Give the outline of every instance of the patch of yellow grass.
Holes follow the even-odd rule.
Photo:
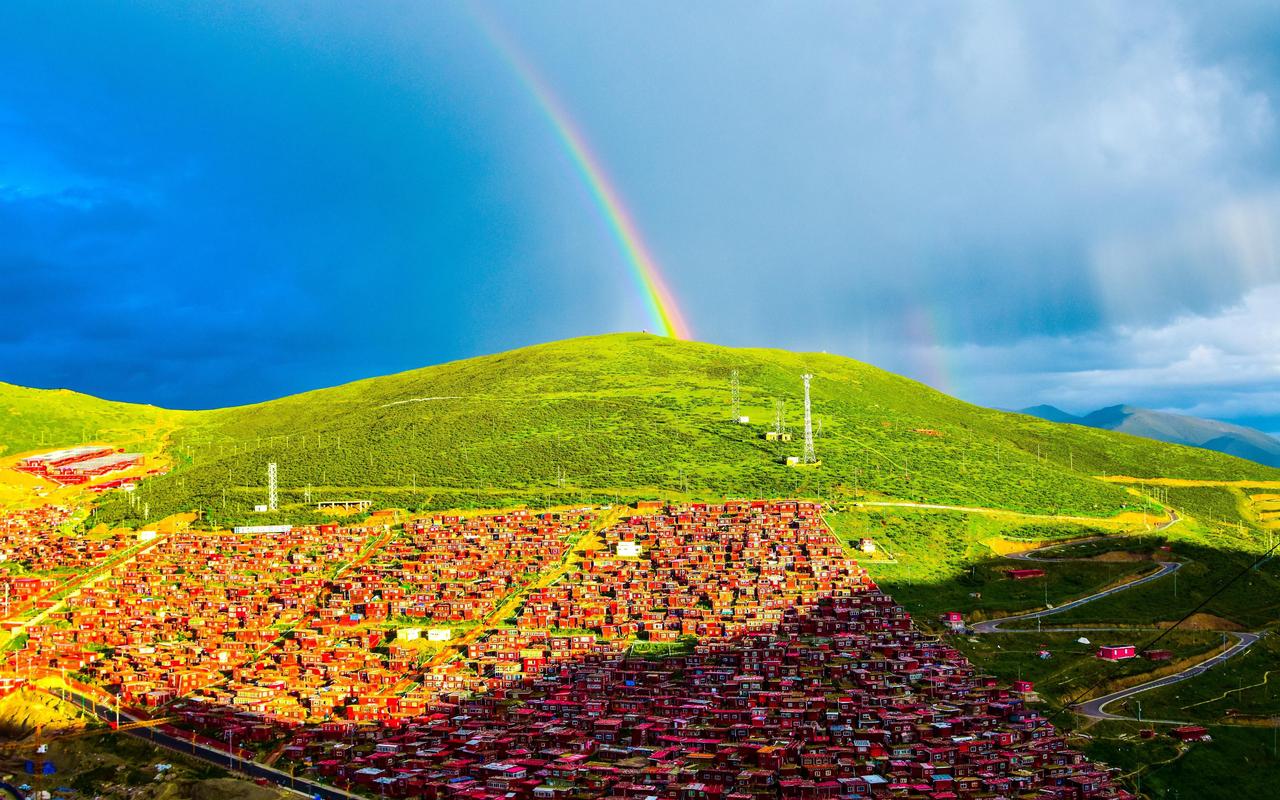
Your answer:
[[[1044,541],[1015,541],[1004,539],[1000,537],[992,537],[981,542],[999,556],[1006,556],[1010,554],[1038,548],[1048,543]]]
[[[1112,518],[1112,521],[1126,527],[1133,526],[1157,525],[1167,521],[1166,517],[1153,513],[1131,512],[1122,513]]]
[[[1241,480],[1237,481],[1224,481],[1166,478],[1141,478],[1126,476],[1105,476],[1098,479],[1108,482],[1120,484],[1140,484],[1179,487],[1225,487],[1248,488],[1280,489],[1280,481]]]

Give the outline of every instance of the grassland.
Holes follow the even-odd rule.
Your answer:
[[[1269,634],[1247,651],[1216,669],[1212,675],[1204,675],[1182,683],[1145,693],[1139,698],[1122,701],[1107,709],[1115,713],[1136,714],[1136,701],[1141,699],[1143,712],[1146,718],[1168,719],[1206,724],[1270,725],[1280,718],[1280,638]]]
[[[829,521],[848,544],[868,535],[877,543],[876,557],[861,561],[877,581],[928,626],[936,626],[936,615],[945,610],[962,610],[970,620],[1044,605],[1045,588],[1051,604],[1092,593],[1112,569],[1134,575],[1151,568],[1154,560],[1182,561],[1176,580],[1171,576],[1044,620],[1045,631],[947,637],[978,666],[1004,680],[1032,680],[1053,722],[1083,734],[1080,743],[1092,757],[1123,768],[1132,787],[1153,798],[1180,796],[1222,797],[1222,776],[1240,776],[1240,796],[1256,796],[1280,777],[1280,761],[1273,750],[1280,707],[1280,640],[1270,633],[1250,650],[1196,678],[1108,707],[1109,712],[1135,714],[1140,699],[1144,718],[1174,719],[1210,725],[1213,743],[1177,745],[1162,724],[1154,739],[1139,739],[1136,723],[1091,723],[1070,713],[1066,704],[1188,667],[1218,650],[1224,629],[1274,630],[1280,615],[1280,565],[1271,560],[1249,569],[1269,545],[1268,532],[1248,515],[1241,486],[1202,486],[1169,491],[1165,499],[1182,520],[1163,532],[1116,520],[1033,522],[1017,515],[900,508],[855,509],[829,515]],[[1157,638],[1173,655],[1171,662],[1103,662],[1094,657],[1097,645],[1107,643],[1145,644]],[[1103,535],[1100,539],[1054,548],[1055,562],[1018,562],[999,556],[1025,546],[1018,539],[1057,540]],[[1009,566],[1034,566],[1046,569],[1047,578],[1015,583],[1000,577]],[[1171,633],[1163,630],[1208,600],[1206,606]],[[1118,630],[1053,631],[1059,626],[1122,628]]]
[[[160,443],[164,434],[179,427],[192,416],[187,412],[167,410],[152,406],[108,401],[63,389],[49,390],[31,389],[0,382],[0,456],[21,453],[43,448],[51,448],[99,442],[121,446],[138,445],[150,451]]]
[[[829,498],[873,496],[1054,514],[1112,515],[1134,502],[1124,487],[1091,479],[1098,474],[1146,474],[1228,480],[1280,480],[1279,471],[1211,452],[979,408],[860,362],[827,354],[727,348],[636,334],[620,334],[563,341],[315,391],[253,406],[185,414],[168,450],[177,467],[167,476],[147,483],[142,492],[153,514],[198,507],[215,523],[251,519],[253,506],[264,501],[265,464],[279,463],[283,519],[313,519],[304,499],[367,498],[377,503],[411,508],[482,507],[648,497],[803,496]],[[821,423],[818,468],[787,467],[785,457],[800,454],[800,442],[768,442],[761,437],[772,421],[774,399],[787,400],[786,424],[793,432],[802,428],[801,373],[813,372],[813,413]],[[729,374],[738,370],[747,425],[730,423]],[[138,509],[116,499],[98,512],[104,522],[138,521]]]
[[[1055,605],[1133,578],[1156,567],[1147,561],[1072,561],[1028,563],[1004,557],[999,553],[1030,547],[1030,543],[1096,536],[1109,533],[1120,535],[1124,528],[1054,522],[1031,522],[1017,517],[953,511],[896,508],[851,510],[828,515],[828,520],[839,538],[849,543],[866,536],[876,542],[881,558],[860,559],[873,578],[926,626],[934,626],[943,611],[959,611],[972,621],[1043,608],[1046,600]],[[1007,569],[1033,567],[1045,569],[1046,577],[1012,581],[1006,573]]]
[[[1212,742],[1181,745],[1162,732],[1150,739],[1141,739],[1137,733],[1145,726],[1135,722],[1106,722],[1089,729],[1089,738],[1076,742],[1089,757],[1119,768],[1128,782],[1144,796],[1151,798],[1262,798],[1274,796],[1276,779],[1280,776],[1280,752],[1273,729],[1215,726],[1211,728]]]
[[[1084,624],[1101,620],[1120,625],[1147,626],[1155,622],[1174,622],[1207,602],[1199,613],[1226,620],[1228,625],[1253,630],[1273,624],[1280,618],[1280,566],[1273,560],[1249,569],[1266,548],[1266,536],[1252,529],[1220,528],[1192,523],[1167,531],[1167,551],[1160,554],[1162,559],[1184,561],[1176,579],[1161,580],[1057,616],[1055,624]]]
[[[1099,690],[1121,688],[1162,665],[1140,658],[1115,663],[1099,661],[1096,656],[1099,645],[1112,643],[1125,635],[1105,632],[1033,632],[953,638],[952,643],[974,662],[1003,681],[1026,680],[1033,682],[1038,695],[1055,711],[1087,689],[1101,676],[1107,681]],[[1215,632],[1192,630],[1175,632],[1162,641],[1161,647],[1172,651],[1172,664],[1209,655],[1220,645],[1220,636]],[[1050,658],[1042,659],[1039,653],[1048,651]],[[1088,645],[1077,641],[1082,637],[1089,639]]]

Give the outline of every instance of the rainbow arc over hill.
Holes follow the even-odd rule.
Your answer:
[[[691,329],[657,263],[619,192],[590,146],[584,134],[547,82],[497,21],[475,4],[471,8],[482,29],[495,48],[509,64],[552,127],[560,143],[586,186],[625,258],[656,333],[678,339],[692,338]]]

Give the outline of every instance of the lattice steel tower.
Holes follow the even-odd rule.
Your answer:
[[[785,433],[784,416],[785,400],[774,400],[774,432],[779,435]]]
[[[810,381],[814,375],[806,373],[802,377],[804,384],[804,446],[803,463],[810,464],[817,462],[814,443],[811,413],[810,392]]]
[[[277,511],[277,464],[271,461],[267,466],[268,492],[268,511],[273,512]]]
[[[740,419],[740,396],[739,373],[736,369],[731,372],[732,419],[736,424]]]

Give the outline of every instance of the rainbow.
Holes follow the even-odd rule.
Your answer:
[[[653,256],[641,235],[635,220],[589,145],[583,133],[548,84],[500,25],[477,4],[470,4],[473,14],[487,37],[521,81],[553,128],[561,144],[589,191],[625,258],[656,332],[677,339],[691,339],[691,330]]]
[[[962,396],[957,379],[958,372],[950,362],[943,329],[944,323],[938,311],[914,304],[905,310],[902,320],[903,325],[902,338],[909,346],[907,351],[912,367],[910,375],[933,388],[953,396]]]

